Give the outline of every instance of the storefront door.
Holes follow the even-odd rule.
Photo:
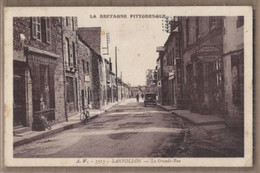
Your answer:
[[[14,113],[13,124],[15,126],[20,126],[18,125],[26,126],[26,107],[25,88],[25,70],[26,69],[17,67],[19,68],[14,67],[13,88],[13,96],[14,100],[13,107],[13,115]]]

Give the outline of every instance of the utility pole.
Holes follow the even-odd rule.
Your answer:
[[[123,93],[122,91],[123,87],[122,89],[123,85],[122,74],[122,70],[121,72],[121,101],[123,98]]]
[[[118,102],[118,81],[117,68],[117,47],[115,47],[115,62],[116,76],[116,99]]]

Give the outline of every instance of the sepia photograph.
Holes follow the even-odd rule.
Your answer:
[[[252,70],[252,9],[248,7],[105,7],[75,7],[41,8],[28,7],[24,8],[5,8],[6,27],[5,52],[7,80],[5,80],[8,110],[5,110],[5,165],[10,166],[151,166],[221,166],[239,167],[252,166],[253,135],[252,88],[253,75]]]

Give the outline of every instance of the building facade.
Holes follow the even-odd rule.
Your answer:
[[[180,56],[181,52],[180,43],[181,43],[180,36],[179,32],[171,32],[164,46],[165,50],[164,51],[165,55],[166,67],[168,71],[166,73],[166,78],[168,77],[167,85],[169,95],[169,99],[168,101],[169,105],[170,105],[176,108],[180,108],[182,104],[182,83],[181,79],[182,75],[181,73],[182,69],[181,59]]]
[[[198,113],[224,117],[228,125],[236,125],[241,126],[243,121],[244,107],[243,108],[244,98],[244,43],[243,34],[244,30],[243,25],[244,20],[242,16],[233,17],[212,16],[208,17],[176,17],[170,22],[171,30],[169,37],[163,47],[158,47],[159,56],[157,60],[158,80],[157,84],[159,101],[161,104],[170,105],[177,108],[186,109]]]
[[[160,105],[161,104],[165,103],[164,99],[163,94],[162,88],[164,88],[163,81],[163,64],[164,50],[165,50],[164,46],[160,46],[156,48],[156,52],[160,53],[159,54],[159,56],[156,61],[157,71],[157,101]]]
[[[92,77],[93,83],[93,99],[94,103],[93,104],[93,108],[99,109],[100,108],[106,104],[106,75],[104,58],[100,55],[101,51],[101,28],[99,27],[80,27],[82,28],[78,28],[78,33],[84,42],[91,48],[93,56],[92,67],[93,71],[93,79]]]
[[[184,99],[187,106],[188,104],[191,111],[198,112],[202,114],[214,113],[215,114],[222,114],[224,106],[223,103],[224,96],[223,73],[223,60],[222,56],[223,50],[223,17],[183,17],[181,20],[183,35],[183,48],[184,90],[185,94]]]
[[[79,83],[80,91],[79,95],[80,95],[79,103],[82,108],[90,107],[90,108],[94,107],[92,97],[93,99],[92,92],[93,94],[92,90],[93,86],[92,85],[93,83],[92,78],[92,71],[93,71],[92,67],[92,63],[93,57],[90,55],[92,55],[91,50],[88,46],[89,45],[85,44],[83,40],[78,35],[78,58],[79,78]]]
[[[224,27],[225,33],[224,31],[223,46],[223,63],[224,75],[225,103],[224,101],[225,107],[225,118],[228,122],[234,126],[243,126],[244,110],[244,51],[244,20],[243,16],[239,16],[235,17],[224,17]]]
[[[77,18],[75,17],[63,17],[61,18],[62,22],[62,40],[63,46],[64,68],[64,74],[66,83],[65,87],[66,111],[66,117],[74,115],[79,112],[79,93],[80,95],[78,76],[78,56],[77,58],[78,53],[77,46],[78,42],[77,37]]]
[[[18,126],[33,127],[34,118],[43,114],[48,120],[65,121],[64,96],[64,87],[63,64],[62,41],[62,37],[61,18],[57,17],[18,17],[13,19],[13,38],[14,36],[13,49],[14,85],[13,91],[14,103],[14,127]],[[59,90],[54,89],[59,87]]]

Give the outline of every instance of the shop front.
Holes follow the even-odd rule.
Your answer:
[[[32,90],[33,110],[33,114],[34,118],[35,118],[42,115],[45,116],[48,121],[56,120],[55,119],[55,98],[54,79],[54,75],[56,64],[56,60],[57,56],[48,56],[53,54],[41,54],[38,52],[28,51],[28,62],[32,78]]]
[[[191,57],[191,63],[186,66],[187,75],[188,87],[188,91],[191,95],[190,99],[191,105],[190,109],[195,112],[198,112],[202,114],[208,114],[210,113],[219,114],[223,113],[224,107],[223,102],[224,104],[224,86],[223,61],[221,57],[222,52],[220,48],[216,46],[211,46],[205,45],[207,46],[201,46]]]

